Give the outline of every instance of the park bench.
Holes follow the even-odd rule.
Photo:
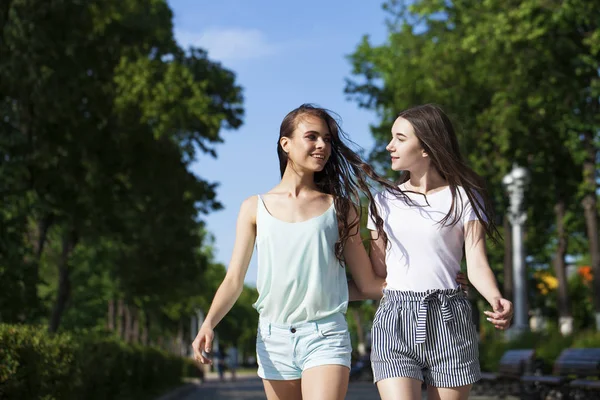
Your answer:
[[[481,381],[474,387],[475,392],[483,392],[487,393],[492,392],[500,397],[504,397],[510,394],[517,394],[521,392],[520,378],[526,373],[532,373],[535,359],[535,351],[532,349],[519,349],[517,350],[509,350],[504,353],[499,362],[498,371],[494,373],[490,372],[483,372]]]
[[[588,399],[600,399],[600,348],[588,348],[586,349],[567,349],[563,350],[553,365],[553,376],[543,375],[539,376],[533,375],[525,375],[521,379],[524,385],[525,393],[526,398],[544,398],[554,393],[560,395],[561,399],[577,398]]]

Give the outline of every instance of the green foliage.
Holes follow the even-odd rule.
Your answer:
[[[4,202],[0,217],[0,277],[4,285],[0,297],[0,321],[45,323],[52,308],[49,326],[56,331],[64,322],[66,329],[103,327],[108,300],[121,298],[161,323],[169,334],[197,307],[198,287],[212,259],[201,250],[207,240],[201,216],[221,207],[216,197],[216,184],[190,172],[189,167],[199,152],[215,156],[214,144],[223,141],[222,129],[236,129],[243,122],[242,93],[233,73],[209,59],[203,49],[181,49],[173,39],[172,14],[166,0],[117,0],[69,1],[13,0],[0,7],[0,185]]]
[[[541,365],[545,373],[550,373],[553,363],[559,355],[561,351],[572,346],[574,338],[569,336],[567,337],[562,336],[557,329],[550,329],[546,332],[542,333],[526,333],[510,341],[498,340],[491,340],[480,344],[480,362],[482,370],[489,371],[497,371],[498,363],[505,351],[513,349],[535,349],[537,358],[541,361]]]
[[[160,344],[174,352],[174,342],[189,338],[189,319],[200,308],[206,310],[225,269],[214,264],[202,216],[222,207],[216,196],[217,184],[189,171],[198,154],[216,155],[214,144],[223,142],[223,129],[237,129],[243,121],[242,92],[233,73],[209,58],[203,49],[181,49],[174,40],[171,11],[166,0],[106,0],[74,1],[11,0],[0,6],[0,190],[4,202],[0,216],[0,322],[48,324],[51,331],[103,334],[108,327],[128,340]],[[140,382],[171,382],[180,375],[179,359],[171,359],[156,350],[126,346],[115,340],[97,338],[78,341],[67,336],[34,336],[39,343],[76,360],[64,365],[79,372],[66,372],[58,364],[40,374],[39,385],[52,385],[59,399],[67,392],[78,398],[136,398]],[[248,309],[253,293],[246,289],[224,335],[234,335],[248,348],[255,332],[257,312]],[[38,386],[13,378],[9,384],[32,389]],[[55,346],[51,340],[61,341],[65,347]],[[58,374],[56,378],[44,378],[49,373]],[[38,389],[50,397],[51,390]],[[62,378],[72,374],[72,381]],[[153,378],[162,373],[165,379]],[[122,315],[116,315],[117,304]]]
[[[39,399],[67,399],[74,388],[77,372],[73,340],[68,336],[48,336],[43,327],[16,326],[0,325],[0,380],[0,393],[3,398]]]
[[[600,332],[589,331],[585,331],[576,335],[576,336],[573,340],[572,347],[577,348],[600,348]]]
[[[575,273],[568,281],[568,295],[572,303],[576,305],[572,308],[573,326],[575,331],[583,331],[594,328],[594,319],[592,297],[592,290],[590,282],[586,282],[580,273]],[[539,294],[535,296],[531,296],[530,305],[531,309],[539,309],[544,317],[552,321],[558,321],[559,316],[558,309],[557,287],[549,287],[547,281],[541,277],[548,277],[556,281],[554,271],[548,270],[542,270],[541,272],[547,272],[547,275],[543,274],[537,274],[529,283],[532,291]]]
[[[538,364],[544,373],[551,373],[553,364],[563,350],[570,348],[600,348],[600,332],[582,330],[574,335],[565,337],[560,334],[556,326],[551,326],[543,332],[535,333],[530,332],[522,335],[509,341],[502,339],[486,340],[480,344],[480,361],[482,370],[487,371],[496,371],[498,367],[498,363],[503,354],[508,350],[515,349],[535,349]]]
[[[127,345],[117,339],[90,335],[77,336],[66,334],[49,335],[44,328],[37,326],[22,326],[0,325],[0,396],[6,398],[59,400],[80,399],[132,399],[149,398],[178,385],[182,376],[196,372],[191,361],[167,354],[155,348]]]
[[[356,350],[359,343],[369,344],[368,343],[366,335],[371,330],[372,322],[374,316],[378,305],[377,301],[367,300],[369,301],[354,302],[350,304],[346,317],[350,334],[353,349]],[[360,337],[359,331],[364,336]]]

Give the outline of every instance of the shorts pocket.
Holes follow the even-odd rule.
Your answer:
[[[348,328],[344,326],[326,326],[318,329],[318,333],[320,337],[326,338],[341,337],[346,337],[349,333]]]
[[[389,311],[391,307],[394,307],[396,312],[400,312],[402,308],[400,307],[401,303],[399,302],[392,302],[385,298],[385,295],[381,301],[375,313],[372,324],[374,326],[380,324],[381,320]]]
[[[456,318],[458,313],[458,319],[461,323],[465,323],[469,326],[475,326],[473,319],[473,310],[470,301],[464,298],[460,298],[457,304],[455,316]]]

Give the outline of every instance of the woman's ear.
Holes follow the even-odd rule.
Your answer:
[[[285,136],[282,136],[279,141],[280,145],[285,153],[288,154],[289,152],[290,142],[290,138]]]

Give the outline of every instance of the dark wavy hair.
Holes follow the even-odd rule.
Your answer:
[[[484,180],[467,165],[460,152],[458,141],[452,122],[440,107],[434,104],[426,104],[407,109],[401,112],[396,116],[407,120],[411,124],[422,147],[429,157],[433,166],[448,183],[452,194],[452,203],[448,214],[440,221],[441,225],[454,225],[459,221],[462,214],[462,197],[458,203],[455,198],[462,196],[457,190],[459,186],[463,188],[479,220],[485,228],[486,233],[490,239],[497,241],[500,235],[495,224],[494,210],[489,197]],[[410,179],[410,171],[403,171],[399,178],[399,183],[404,183]]]
[[[398,196],[406,197],[400,189],[374,172],[373,168],[363,161],[360,156],[346,145],[344,141],[351,142],[340,126],[339,116],[330,111],[311,104],[303,104],[286,115],[281,124],[277,147],[281,176],[283,176],[288,164],[288,156],[281,146],[280,141],[281,137],[292,137],[301,117],[314,116],[324,121],[328,127],[331,135],[331,154],[323,170],[315,173],[314,178],[316,185],[320,191],[333,196],[336,210],[339,230],[339,238],[335,245],[335,253],[338,260],[343,261],[343,253],[346,240],[359,229],[362,213],[360,205],[360,196],[361,192],[370,202],[369,208],[374,220],[378,234],[382,236],[387,244],[387,236],[383,229],[383,221],[378,212],[370,190],[369,179],[378,183],[388,191]],[[357,218],[348,224],[348,217],[352,207],[356,212]]]

